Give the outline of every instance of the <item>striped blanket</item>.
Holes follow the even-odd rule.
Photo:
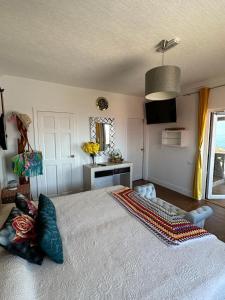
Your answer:
[[[188,221],[176,215],[172,214],[164,209],[163,207],[157,206],[151,201],[146,201],[143,197],[139,196],[136,192],[129,188],[124,188],[112,193],[113,197],[119,201],[127,210],[139,220],[146,225],[149,230],[154,233],[157,237],[168,245],[179,245],[184,242],[190,240],[210,235],[207,231],[194,225]]]

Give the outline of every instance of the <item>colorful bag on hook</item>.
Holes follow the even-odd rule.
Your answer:
[[[38,151],[26,151],[23,153],[15,155],[12,159],[12,164],[13,172],[19,176],[23,176],[30,177],[41,175],[43,174],[43,165],[42,152]]]

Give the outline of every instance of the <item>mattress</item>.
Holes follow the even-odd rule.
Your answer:
[[[56,207],[58,224],[62,236],[65,261],[63,265],[58,265],[46,258],[41,266],[30,264],[21,258],[10,255],[4,249],[0,249],[0,264],[1,274],[0,283],[1,299],[7,300],[22,299],[60,300],[67,299],[119,299],[189,299],[193,300],[220,299],[225,299],[225,244],[212,235],[196,240],[190,241],[178,247],[169,247],[164,244],[134,217],[129,214],[109,193],[114,190],[118,190],[122,186],[113,187],[54,198],[52,199]],[[5,212],[10,209],[7,205],[1,212],[1,218]]]

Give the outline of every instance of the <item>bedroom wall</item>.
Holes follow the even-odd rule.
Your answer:
[[[120,94],[112,93],[102,91],[68,86],[24,78],[8,76],[4,76],[0,78],[0,85],[5,88],[4,99],[5,97],[5,107],[6,113],[12,111],[16,111],[27,114],[33,118],[32,113],[33,108],[40,110],[69,112],[76,114],[78,129],[78,138],[77,143],[79,146],[84,142],[89,140],[89,116],[107,116],[115,118],[116,136],[116,147],[120,149],[125,159],[127,154],[127,118],[143,118],[143,98]],[[0,172],[0,183],[5,183],[10,179],[14,177],[10,169],[10,157],[16,153],[18,132],[13,124],[7,122],[8,146],[8,150],[0,152],[1,157],[4,165]],[[83,185],[82,174],[82,165],[90,162],[90,158],[80,148],[78,155],[78,161],[76,189],[81,190]],[[105,96],[109,101],[109,109],[103,113],[96,108],[96,99],[100,96]],[[30,143],[34,146],[34,127],[30,125],[29,132]],[[35,182],[33,182],[33,189],[35,189]]]
[[[146,130],[148,138],[149,151],[148,172],[148,177],[150,181],[157,183],[191,197],[192,193],[193,177],[195,164],[197,137],[197,126],[198,94],[193,94],[188,96],[182,96],[177,99],[177,123],[153,125],[146,125]],[[212,111],[225,109],[225,87],[212,89],[210,93],[209,104],[209,109],[207,127],[205,138],[204,151],[204,161],[203,184],[203,196],[205,193],[205,188],[207,164],[207,158],[210,112]],[[189,138],[188,147],[182,149],[169,147],[161,145],[161,131],[167,127],[185,127],[188,131]]]
[[[161,124],[145,125],[148,127],[149,139],[149,180],[177,191],[183,194],[189,195],[191,190],[194,161],[197,137],[195,128],[197,127],[197,95],[190,95],[192,96],[181,97],[177,98],[177,123]],[[179,148],[164,146],[161,145],[161,134],[163,129],[168,127],[185,127],[188,131],[188,147],[184,148]]]

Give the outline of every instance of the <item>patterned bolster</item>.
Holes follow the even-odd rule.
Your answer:
[[[156,193],[154,185],[152,183],[148,183],[148,184],[140,186],[135,187],[134,190],[141,196],[147,199],[151,200],[155,198],[156,198]]]
[[[185,219],[189,220],[192,223],[198,226],[203,228],[206,219],[213,214],[213,209],[211,207],[207,206],[203,206],[197,209],[186,213],[185,215]]]

